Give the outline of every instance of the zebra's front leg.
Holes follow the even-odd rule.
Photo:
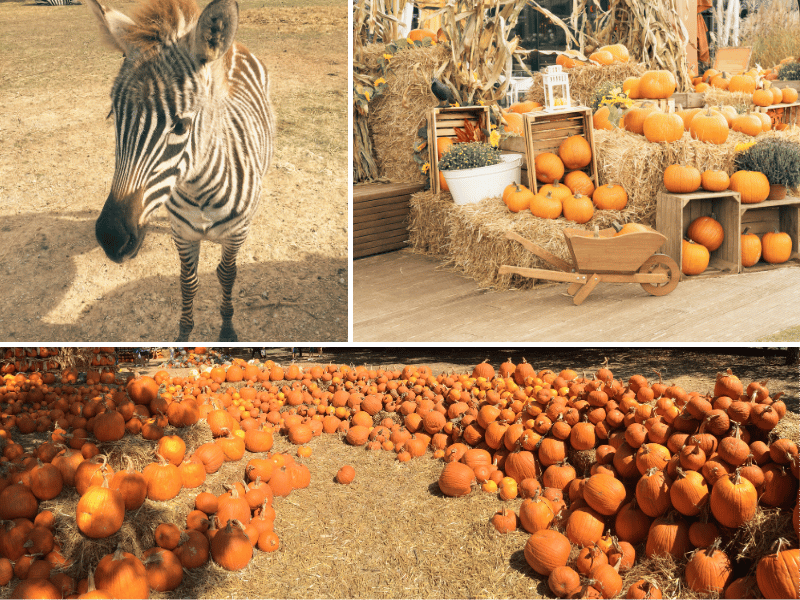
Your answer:
[[[193,302],[199,285],[197,272],[200,248],[200,242],[185,241],[174,238],[175,244],[178,250],[181,262],[181,273],[180,277],[182,300],[182,308],[179,326],[179,335],[176,342],[187,342],[194,325],[193,318]]]
[[[239,249],[245,240],[245,235],[225,241],[222,246],[222,253],[220,262],[217,268],[217,276],[222,289],[222,299],[220,307],[220,312],[222,319],[222,325],[219,338],[220,342],[239,342],[232,320],[233,316],[232,291],[237,274],[236,261]]]

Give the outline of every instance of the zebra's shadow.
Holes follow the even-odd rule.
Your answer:
[[[70,213],[8,216],[0,220],[0,279],[4,288],[0,298],[0,340],[5,342],[40,341],[46,342],[143,341],[172,341],[176,338],[181,302],[178,274],[162,274],[147,262],[153,251],[167,253],[177,267],[179,260],[171,241],[169,224],[164,216],[156,216],[148,227],[148,237],[139,256],[121,265],[109,262],[95,240],[94,225],[98,212],[89,210]],[[338,259],[314,253],[304,253],[296,259],[272,262],[240,262],[234,293],[234,322],[241,341],[347,341],[347,258]],[[221,318],[219,314],[220,287],[213,268],[201,271],[199,289],[195,304],[195,327],[191,340],[217,340]],[[104,277],[125,268],[138,270],[143,276],[114,288],[101,287]],[[217,259],[218,246],[204,243],[204,249]],[[98,267],[87,272],[86,256]],[[63,306],[75,307],[74,314],[64,314]]]

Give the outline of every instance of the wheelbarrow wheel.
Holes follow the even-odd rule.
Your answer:
[[[680,269],[676,262],[669,256],[664,254],[654,254],[645,261],[638,271],[640,273],[645,273],[649,274],[662,273],[666,275],[668,279],[666,283],[661,284],[641,283],[642,288],[650,294],[656,296],[661,296],[671,293],[677,286],[681,277]]]

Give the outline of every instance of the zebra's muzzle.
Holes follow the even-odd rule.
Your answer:
[[[109,197],[96,223],[95,230],[97,240],[110,260],[121,263],[136,256],[141,246],[145,236],[145,229],[139,226],[139,217],[142,209],[136,210],[135,206],[141,203],[141,199],[130,199],[124,203]]]

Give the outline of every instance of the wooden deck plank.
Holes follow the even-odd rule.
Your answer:
[[[582,305],[576,307],[566,292],[567,284],[553,284],[531,290],[497,292],[478,289],[475,282],[441,266],[440,260],[403,250],[358,260],[353,262],[353,334],[355,342],[571,342],[586,343],[696,342],[753,342],[782,330],[800,325],[800,314],[790,309],[800,287],[800,268],[792,266],[767,271],[684,281],[670,294],[660,297],[650,296],[637,284],[600,283]]]

